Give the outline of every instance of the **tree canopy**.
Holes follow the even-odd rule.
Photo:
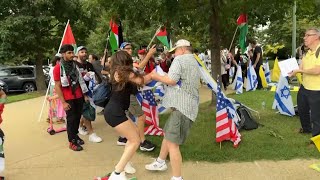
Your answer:
[[[0,1],[0,43],[0,62],[7,64],[19,64],[27,60],[34,62],[40,68],[45,59],[51,58],[58,49],[66,22],[69,19],[77,44],[88,46],[89,53],[102,54],[106,43],[107,33],[109,29],[109,22],[112,17],[118,17],[122,22],[124,33],[124,39],[133,43],[135,48],[148,44],[158,27],[162,25],[166,26],[174,42],[178,39],[185,38],[191,41],[194,47],[202,51],[208,48],[212,50],[212,58],[215,73],[219,75],[219,68],[215,67],[219,64],[219,53],[221,47],[229,48],[235,30],[237,26],[236,20],[241,13],[248,14],[249,36],[257,39],[264,46],[270,49],[269,53],[274,54],[274,47],[291,49],[292,15],[293,1],[283,0],[241,0],[237,1],[227,0],[137,0],[128,1],[122,0],[9,0]],[[320,2],[316,0],[297,0],[297,34],[298,42],[301,42],[305,28],[319,25],[319,12]],[[37,67],[37,74],[39,85],[42,81],[43,75],[41,70]],[[233,46],[238,44],[238,34],[236,34]],[[41,84],[40,90],[44,88]]]

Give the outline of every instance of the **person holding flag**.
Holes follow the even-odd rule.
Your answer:
[[[253,53],[251,58],[252,62],[252,65],[255,71],[257,79],[258,84],[257,85],[257,89],[261,89],[263,88],[261,79],[259,75],[260,66],[261,66],[263,62],[262,59],[262,50],[260,46],[258,46],[256,40],[252,40],[254,39],[250,40],[249,42],[251,45],[253,49]]]
[[[198,114],[199,98],[199,91],[198,91],[200,80],[200,71],[195,67],[199,67],[197,61],[192,53],[193,50],[190,42],[181,38],[170,51],[175,53],[175,58],[169,70],[168,74],[163,76],[153,71],[151,75],[152,79],[163,83],[169,85],[163,99],[163,106],[167,108],[171,108],[172,112],[164,128],[165,135],[163,139],[159,156],[155,161],[145,166],[146,169],[152,171],[163,171],[167,169],[165,161],[169,153],[172,170],[172,176],[171,180],[182,180],[181,165],[182,167],[182,158],[180,150],[180,146],[184,143],[190,131],[190,129]],[[177,87],[178,82],[182,83]]]
[[[290,77],[294,76],[298,73],[303,73],[303,81],[298,92],[297,99],[299,118],[300,116],[301,127],[299,131],[301,133],[312,133],[313,137],[320,134],[320,113],[319,109],[320,103],[320,45],[320,30],[316,28],[311,28],[305,31],[304,42],[305,46],[309,48],[308,52],[306,54],[303,58],[298,70],[293,70],[289,75]]]

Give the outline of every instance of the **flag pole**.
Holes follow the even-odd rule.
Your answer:
[[[49,90],[51,85],[51,77],[50,79],[47,90],[45,96],[42,106],[39,116],[38,121],[39,123],[41,120],[41,119],[43,112],[44,107],[46,103],[46,99],[48,95]]]
[[[229,52],[230,52],[234,39],[237,32],[239,26],[238,25],[234,33],[233,38],[229,47]]]
[[[156,36],[156,35],[159,31],[162,26],[160,26],[155,33],[149,44],[148,43],[147,49],[149,49]]]
[[[69,18],[66,25],[66,26],[64,30],[63,36],[60,43],[58,50],[57,54],[58,52],[59,54],[63,41],[63,40],[65,36],[66,31],[69,23]]]
[[[47,90],[45,96],[42,106],[39,116],[38,121],[39,123],[41,120],[41,119],[44,107],[46,102],[46,97],[47,99],[48,93],[51,85],[50,81],[51,83],[51,78],[53,77],[50,77],[50,79]],[[60,50],[60,49],[62,45],[63,40],[65,36],[66,31],[69,23],[69,18],[66,25],[66,26],[64,30],[63,36],[60,43],[58,51],[59,54]]]

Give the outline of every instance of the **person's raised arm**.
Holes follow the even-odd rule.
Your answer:
[[[139,63],[139,69],[144,69],[150,59],[156,52],[156,45],[153,45],[149,50],[147,54],[143,60]]]

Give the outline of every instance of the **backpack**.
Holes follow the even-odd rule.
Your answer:
[[[256,121],[251,114],[249,110],[249,109],[242,105],[241,105],[236,109],[237,113],[240,118],[240,121],[238,127],[239,130],[243,129],[248,130],[257,129],[259,124]]]
[[[102,107],[104,108],[109,101],[111,96],[111,89],[112,89],[110,84],[104,81],[98,85],[93,91],[93,98],[92,96],[93,101],[96,106]]]

